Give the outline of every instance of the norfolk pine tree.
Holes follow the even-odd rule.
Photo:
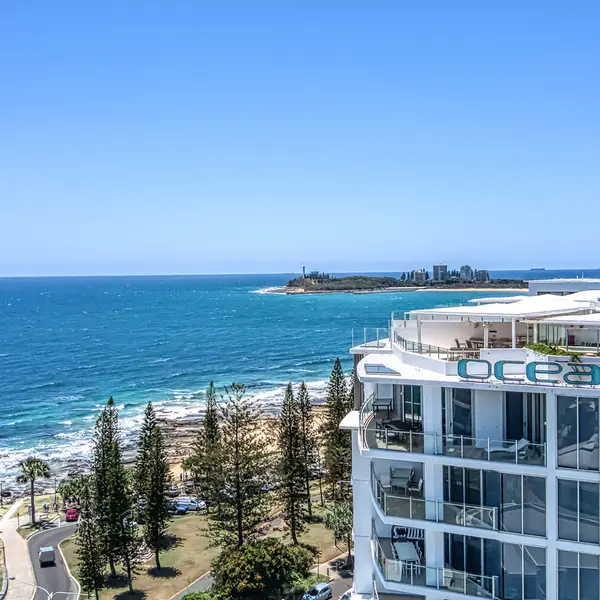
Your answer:
[[[134,490],[140,503],[140,508],[144,511],[147,504],[147,496],[149,484],[149,456],[151,451],[152,437],[153,432],[156,427],[156,415],[151,402],[149,402],[144,413],[144,417],[138,441],[138,451],[134,474]]]
[[[116,578],[115,557],[115,543],[109,532],[110,526],[110,498],[109,475],[111,467],[112,447],[118,436],[118,418],[114,401],[111,396],[96,422],[93,438],[93,448],[92,471],[94,488],[92,494],[96,501],[95,509],[102,535],[103,552],[108,556],[111,576]]]
[[[161,568],[159,555],[165,548],[165,536],[170,515],[168,511],[169,501],[167,494],[167,487],[171,480],[171,475],[165,449],[163,434],[159,426],[155,426],[151,434],[149,448],[147,456],[147,467],[148,471],[147,486],[145,493],[146,504],[145,511],[144,539],[149,548],[154,551],[157,570]]]
[[[312,517],[312,505],[310,491],[311,470],[316,461],[317,443],[317,437],[313,427],[313,421],[312,404],[304,381],[300,384],[297,401],[300,418],[300,435],[303,457],[303,462],[308,512],[309,517]]]
[[[88,480],[86,484],[82,485],[80,495],[81,508],[79,522],[76,534],[76,542],[77,546],[76,553],[78,560],[78,580],[83,590],[93,591],[97,600],[99,599],[99,590],[105,586],[105,580],[107,559],[102,550],[102,531],[94,507],[94,503]]]
[[[220,460],[221,446],[221,434],[219,426],[219,411],[217,405],[217,397],[214,385],[211,381],[206,394],[206,412],[196,439],[192,455],[184,462],[184,468],[188,469],[193,473],[194,479],[200,488],[200,492],[207,506],[207,512],[214,507],[218,508],[221,485]]]
[[[221,432],[221,459],[220,463],[221,485],[219,492],[219,510],[212,516],[209,526],[211,535],[215,544],[224,546],[241,545],[255,537],[259,526],[267,517],[267,495],[261,490],[267,482],[268,458],[264,440],[260,436],[259,426],[262,413],[254,399],[247,397],[245,385],[233,383],[225,392],[220,409],[222,425]]]
[[[305,504],[307,496],[305,475],[306,471],[301,435],[301,422],[299,406],[293,395],[292,384],[288,383],[279,420],[279,432],[278,439],[279,459],[278,463],[280,482],[278,493],[283,509],[283,515],[289,526],[293,544],[298,545],[298,534],[305,530],[304,524],[306,516],[305,511]]]
[[[349,394],[347,384],[339,358],[335,362],[327,387],[326,395],[325,446],[325,463],[328,470],[328,478],[334,500],[337,498],[336,489],[342,494],[343,489],[351,490],[350,486],[341,482],[349,482],[351,475],[351,461],[352,447],[351,436],[349,432],[340,430],[339,426],[342,420],[352,408],[351,394]]]

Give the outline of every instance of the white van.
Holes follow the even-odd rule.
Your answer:
[[[47,547],[40,547],[38,556],[39,560],[41,566],[48,564],[55,565],[55,560],[56,560],[54,547],[53,549],[52,545]]]

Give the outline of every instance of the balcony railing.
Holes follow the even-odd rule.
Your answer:
[[[382,546],[375,532],[373,534],[374,558],[379,566],[384,579],[389,582],[434,589],[474,596],[498,599],[498,578],[494,576],[486,576],[457,570],[447,565],[443,567],[428,566],[416,563],[397,560],[388,557]],[[387,540],[389,546],[392,540]]]
[[[364,346],[367,348],[385,348],[387,343],[389,346],[390,332],[389,328],[352,328],[352,347],[359,346]]]
[[[429,356],[440,360],[444,360],[452,362],[456,362],[463,359],[480,359],[480,349],[448,348],[407,340],[394,331],[393,334],[393,341],[399,348],[405,351],[417,354]]]
[[[489,507],[425,499],[408,495],[395,494],[385,488],[376,475],[372,465],[371,472],[371,483],[373,495],[384,514],[388,516],[436,522],[467,527],[491,530],[498,530],[498,511],[496,507]]]
[[[372,450],[387,450],[432,455],[443,455],[451,457],[498,462],[505,462],[522,465],[546,465],[546,444],[532,442],[525,440],[499,440],[483,437],[472,437],[453,434],[445,434],[419,431],[405,423],[400,427],[394,426],[380,418],[380,412],[373,407],[378,397],[373,393],[361,407],[359,423],[363,445]]]

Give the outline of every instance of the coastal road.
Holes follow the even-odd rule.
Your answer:
[[[37,584],[50,592],[73,592],[69,594],[59,594],[55,600],[76,600],[78,596],[78,588],[74,581],[69,575],[58,549],[59,543],[74,533],[77,524],[61,522],[59,526],[55,526],[33,536],[29,541],[28,546]],[[38,551],[41,546],[54,546],[56,553],[56,565],[41,567],[38,558]],[[34,600],[48,600],[48,596],[41,590],[37,590]]]

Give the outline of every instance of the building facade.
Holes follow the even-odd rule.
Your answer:
[[[476,281],[487,281],[490,279],[488,271],[484,269],[476,269],[474,272],[474,277]]]
[[[352,347],[355,367],[355,409],[344,420],[341,427],[353,431],[353,459],[355,570],[355,598],[388,600],[418,598],[442,600],[481,597],[509,600],[592,600],[600,598],[600,313],[588,292],[561,297],[543,295],[514,302],[415,311],[391,320],[387,336]],[[526,348],[531,343],[561,345],[572,356],[551,356]]]
[[[438,264],[440,265],[433,265],[432,275],[433,281],[444,281],[448,279],[448,269],[447,265]]]
[[[414,272],[414,282],[417,283],[425,283],[427,280],[427,272],[424,270],[418,270]]]
[[[463,265],[460,269],[460,277],[462,280],[471,281],[474,279],[474,272],[471,266],[469,265]]]

